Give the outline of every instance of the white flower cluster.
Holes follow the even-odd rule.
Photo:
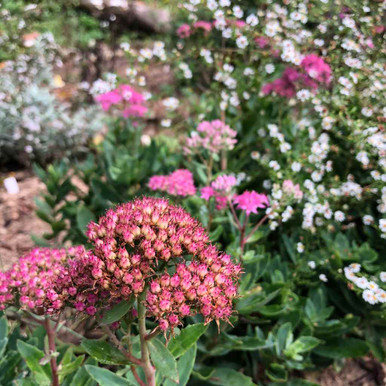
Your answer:
[[[372,305],[379,303],[386,303],[386,291],[381,288],[375,281],[369,280],[363,276],[357,276],[356,274],[360,272],[361,268],[360,264],[353,263],[349,266],[344,268],[344,273],[346,278],[350,281],[357,287],[362,290],[363,290],[362,295],[363,299],[368,303]],[[386,282],[386,272],[380,272],[379,278],[381,282]]]

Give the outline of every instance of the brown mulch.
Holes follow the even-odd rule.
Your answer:
[[[320,372],[306,373],[305,378],[309,381],[314,382],[323,386],[382,386],[386,385],[386,364],[381,363],[370,357],[363,357],[365,358],[353,359],[347,359],[342,365],[342,369],[334,369],[332,366]]]
[[[19,194],[8,194],[1,182],[0,185],[0,270],[6,269],[21,256],[34,247],[34,244],[31,238],[32,233],[40,237],[46,232],[50,232],[50,226],[38,218],[35,213],[34,197],[38,195],[44,189],[44,185],[38,178],[28,171],[19,171],[12,174],[17,179],[20,190]],[[0,181],[10,175],[4,174],[0,176]]]

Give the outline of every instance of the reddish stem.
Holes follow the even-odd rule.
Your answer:
[[[56,358],[54,355],[56,353],[55,338],[55,331],[51,328],[50,321],[50,320],[47,316],[44,322],[44,324],[48,339],[49,355],[51,356],[50,361],[51,368],[52,374],[52,386],[59,386],[59,382],[58,371],[57,367]]]
[[[146,385],[139,376],[137,372],[135,367],[133,365],[130,367],[133,374],[133,375],[140,386],[146,386]]]

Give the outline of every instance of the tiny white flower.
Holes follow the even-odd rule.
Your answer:
[[[233,9],[233,13],[235,17],[239,19],[243,17],[244,12],[242,10],[239,6],[234,6]]]
[[[316,268],[316,264],[315,261],[308,261],[308,263],[307,263],[310,269],[314,269]]]
[[[299,172],[301,169],[301,164],[298,162],[293,162],[291,166],[291,169],[295,172]]]
[[[328,282],[328,280],[325,274],[320,274],[319,277],[320,280],[324,282]]]
[[[344,213],[341,211],[336,211],[334,214],[334,219],[339,222],[340,222],[344,221],[345,217]]]
[[[374,292],[370,290],[366,289],[363,293],[362,295],[364,300],[370,304],[373,305],[377,303],[378,301],[378,300]]]
[[[298,242],[297,245],[297,250],[299,253],[303,253],[305,248],[304,245],[300,242]]]
[[[386,282],[386,272],[381,272],[380,275],[380,279],[382,282]]]
[[[370,225],[374,223],[374,219],[373,216],[369,215],[365,215],[364,217],[363,215],[363,223],[366,225]]]
[[[269,64],[265,65],[265,70],[267,74],[272,74],[275,70],[275,66],[272,64]]]
[[[356,286],[362,289],[363,289],[367,288],[368,282],[368,281],[365,277],[362,277],[358,278],[355,282]]]
[[[360,272],[361,266],[360,264],[356,263],[352,263],[351,265],[350,263],[349,269],[354,273],[356,273]]]
[[[259,21],[257,16],[253,14],[249,15],[246,19],[246,23],[250,25],[252,27],[256,27],[254,26],[258,25]]]
[[[248,41],[246,37],[242,35],[240,36],[236,39],[236,44],[240,49],[244,49],[248,44]]]
[[[141,144],[144,146],[149,146],[151,143],[151,137],[148,135],[145,134],[141,136]]]
[[[171,120],[169,119],[162,119],[161,122],[161,126],[164,127],[170,127],[171,125]]]

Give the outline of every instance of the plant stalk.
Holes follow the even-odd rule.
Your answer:
[[[147,386],[156,386],[155,377],[155,369],[152,364],[150,360],[150,356],[146,338],[147,334],[146,329],[146,309],[142,302],[145,300],[147,291],[144,291],[138,298],[138,322],[140,338],[141,348],[141,363],[142,361],[141,367],[143,368],[146,378]]]
[[[52,356],[55,352],[56,354],[55,337],[55,333],[50,324],[50,320],[47,316],[44,321],[44,324],[46,331],[48,339],[49,355],[51,355],[50,363],[51,367],[52,375],[52,386],[59,386],[58,368],[57,367],[56,357]]]

